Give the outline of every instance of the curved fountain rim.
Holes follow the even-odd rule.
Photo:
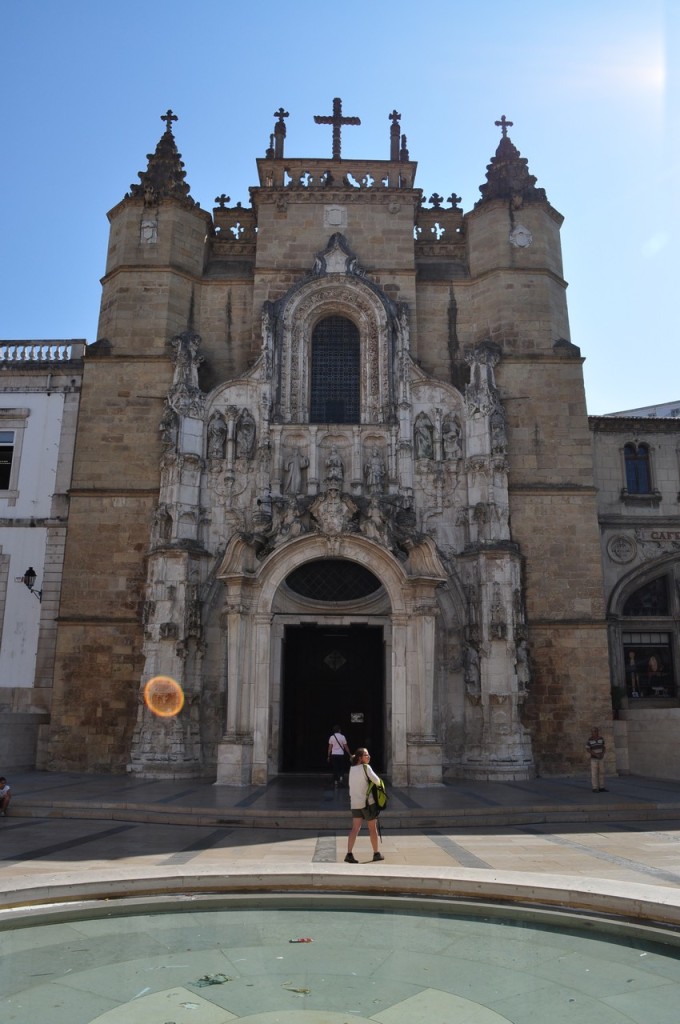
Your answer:
[[[237,897],[346,898],[369,900],[412,899],[432,908],[435,901],[444,901],[448,906],[499,907],[515,912],[550,913],[578,921],[591,918],[605,926],[607,922],[661,930],[667,938],[675,932],[680,942],[680,889],[582,876],[461,868],[456,869],[378,865],[289,864],[284,867],[240,865],[226,873],[215,867],[193,872],[171,865],[160,868],[124,869],[88,867],[86,871],[35,874],[25,883],[0,886],[0,926],[34,922],[41,915],[55,916],[73,911],[108,912],[125,906],[138,913],[141,907],[160,910],[166,897],[176,905],[178,899],[225,901]]]

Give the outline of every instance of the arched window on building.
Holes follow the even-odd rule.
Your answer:
[[[624,447],[624,454],[626,481],[626,490],[628,494],[650,494],[652,490],[650,459],[650,453],[648,445],[644,444],[627,443]]]
[[[673,656],[675,626],[673,620],[669,589],[669,578],[664,575],[646,583],[628,596],[623,607],[621,622],[626,691],[630,706],[634,706],[634,702],[647,699],[676,698],[677,692]]]
[[[342,316],[330,316],[321,320],[312,332],[310,388],[310,423],[360,423],[360,342],[358,329],[352,321]]]

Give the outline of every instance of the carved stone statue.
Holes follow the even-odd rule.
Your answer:
[[[326,479],[327,483],[341,486],[344,478],[344,465],[335,445],[333,445],[325,464],[326,470]]]
[[[178,422],[178,416],[172,407],[167,403],[159,427],[159,431],[161,435],[161,440],[164,445],[169,447],[175,446],[177,442]]]
[[[466,691],[470,694],[479,694],[481,687],[479,656],[478,651],[471,644],[466,644],[464,652],[464,680]]]
[[[414,426],[414,441],[416,458],[421,459],[434,459],[433,433],[433,426],[428,416],[424,413],[420,413],[417,417]]]
[[[505,419],[503,412],[500,408],[496,408],[492,414],[490,423],[491,433],[491,447],[492,453],[505,453],[507,445],[507,441]]]
[[[516,667],[519,692],[524,693],[529,689],[530,679],[530,670],[527,644],[525,640],[521,640],[517,645],[516,652]]]
[[[253,418],[248,409],[243,409],[239,418],[236,429],[236,454],[237,458],[241,458],[252,459],[254,451],[256,426]]]
[[[374,444],[369,458],[364,468],[364,474],[367,487],[370,492],[382,492],[384,487],[385,467],[383,459],[378,447]]]
[[[447,416],[444,423],[443,430],[443,438],[444,455],[447,460],[454,460],[460,458],[462,454],[462,449],[461,438],[462,434],[460,425],[457,419],[451,416]]]
[[[227,431],[225,422],[220,415],[214,415],[211,420],[208,427],[208,454],[210,458],[220,459],[224,458],[225,452],[226,435]]]
[[[203,361],[203,357],[198,352],[201,340],[200,336],[190,331],[185,331],[173,338],[172,343],[175,350],[175,367],[173,384],[177,385],[182,384],[191,388],[198,388],[198,368]]]
[[[295,447],[292,454],[285,462],[284,466],[285,470],[284,491],[294,496],[303,493],[303,475],[309,464],[309,460],[301,454],[299,448]]]

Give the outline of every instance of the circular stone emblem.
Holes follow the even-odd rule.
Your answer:
[[[620,564],[625,564],[631,561],[636,557],[637,551],[637,545],[633,539],[623,535],[616,535],[610,539],[607,545],[607,550],[611,560]]]

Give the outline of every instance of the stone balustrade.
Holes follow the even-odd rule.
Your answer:
[[[0,341],[0,362],[21,363],[62,362],[83,358],[85,352],[86,344],[85,340],[64,340],[62,341]]]

